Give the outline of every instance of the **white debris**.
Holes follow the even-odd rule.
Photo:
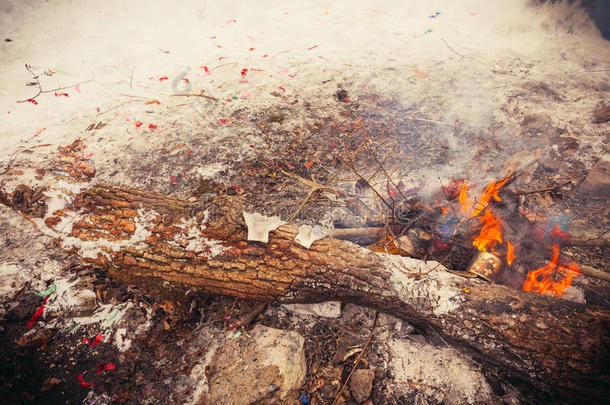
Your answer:
[[[125,328],[120,328],[116,330],[115,339],[115,346],[120,350],[118,351],[123,352],[126,350],[130,348],[132,342],[131,340],[127,338],[127,329]]]
[[[439,348],[429,345],[423,345],[407,340],[392,339],[388,344],[390,359],[389,367],[395,377],[396,390],[413,390],[413,382],[417,383],[416,389],[427,396],[431,403],[464,404],[491,403],[492,392],[486,380],[474,362],[466,358],[454,349],[450,348]]]
[[[200,230],[205,228],[205,223],[209,215],[208,209],[206,210],[200,226],[194,217],[187,220],[183,219],[181,223],[177,225],[182,229],[182,236],[176,234],[173,241],[171,243],[175,245],[179,245],[178,240],[182,237],[188,243],[184,248],[185,250],[200,253],[204,251],[209,251],[208,259],[220,255],[230,248],[223,245],[221,241],[205,238]]]
[[[341,317],[341,302],[337,301],[328,301],[328,302],[308,304],[284,304],[284,307],[292,312],[303,315],[314,315],[322,317],[335,319]]]
[[[250,213],[243,211],[244,219],[248,228],[248,234],[247,241],[259,241],[264,243],[268,243],[268,233],[287,223],[281,220],[279,216],[268,217],[257,213]]]
[[[5,262],[0,264],[0,298],[4,299],[13,294],[17,291],[27,282],[27,278],[22,273],[21,267],[15,264]]]
[[[322,230],[319,225],[312,227],[308,225],[303,225],[299,227],[298,233],[294,239],[297,243],[306,248],[309,249],[314,241],[322,239],[327,236]]]
[[[565,290],[563,295],[560,297],[562,298],[576,303],[585,304],[586,302],[584,290],[581,288],[571,285]]]
[[[441,315],[452,311],[458,308],[463,300],[458,289],[454,285],[459,280],[457,276],[448,273],[443,265],[435,261],[424,262],[417,259],[393,255],[379,254],[385,261],[387,266],[392,272],[390,280],[393,284],[393,289],[406,304],[410,304],[422,311],[428,311],[436,315]],[[422,277],[413,277],[414,274],[422,274]]]

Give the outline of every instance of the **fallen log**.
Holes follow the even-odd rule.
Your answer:
[[[247,241],[247,229],[243,217],[243,204],[238,197],[218,197],[204,203],[193,203],[153,192],[126,187],[97,185],[76,194],[67,206],[46,214],[45,219],[34,219],[42,231],[58,238],[61,245],[88,261],[104,267],[116,278],[153,289],[167,283],[188,288],[197,287],[206,292],[265,302],[299,303],[338,300],[371,307],[409,321],[435,341],[450,343],[471,356],[504,384],[532,392],[536,401],[544,402],[558,398],[575,402],[586,395],[588,402],[604,402],[610,395],[608,349],[610,341],[610,311],[533,293],[528,293],[474,279],[461,278],[449,273],[438,263],[370,252],[352,243],[330,238],[315,241],[309,250],[295,243],[297,228],[285,224],[269,234],[268,244]],[[59,195],[47,199],[48,205],[58,207]],[[5,196],[2,200],[10,204],[11,198]]]

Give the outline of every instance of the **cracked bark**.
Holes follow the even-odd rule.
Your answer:
[[[104,241],[114,243],[95,258],[83,258],[106,268],[114,276],[129,283],[143,284],[152,289],[164,282],[188,288],[196,287],[205,292],[267,302],[316,302],[333,299],[371,307],[411,322],[435,340],[449,343],[471,356],[500,381],[531,393],[530,397],[538,403],[559,397],[574,402],[585,395],[590,402],[603,402],[610,396],[608,351],[610,314],[607,309],[589,307],[546,296],[514,290],[503,286],[455,276],[417,261],[373,253],[351,243],[328,238],[315,242],[308,251],[293,241],[298,229],[288,224],[271,233],[268,244],[246,241],[247,230],[242,217],[242,205],[237,197],[221,197],[203,204],[196,204],[157,193],[125,187],[98,185],[76,195],[71,206],[47,216],[44,226],[57,231],[60,223],[70,234],[59,235],[64,241],[70,238],[102,245]],[[209,242],[193,250],[183,229],[190,219],[201,236],[223,246],[224,252],[215,256]],[[145,238],[136,240],[139,231],[144,231]],[[76,244],[73,253],[84,255]]]

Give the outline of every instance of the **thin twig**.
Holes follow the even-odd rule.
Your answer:
[[[38,87],[38,93],[34,96],[24,100],[19,100],[15,102],[22,103],[30,101],[36,99],[40,95],[45,93],[49,93],[70,88],[86,83],[93,81],[93,79],[91,79],[67,86],[61,86],[54,89],[48,90],[43,90],[40,81],[39,76],[34,73],[30,66],[26,64],[25,67],[32,75],[35,80]]]
[[[212,96],[204,95],[204,90],[203,91],[202,89],[200,93],[196,93],[176,94],[172,94],[172,96],[177,96],[196,97],[202,97],[210,99],[216,101],[218,101],[218,98]]]
[[[357,359],[352,369],[345,382],[337,394],[332,404],[335,405],[338,401],[350,380],[352,376],[360,362],[363,356],[367,350],[372,340],[377,323],[379,314],[379,311],[376,311],[374,320],[370,332],[368,339],[362,350],[359,354]]]
[[[441,38],[441,39],[450,50],[459,56],[463,58],[465,57],[465,56],[454,50],[447,42],[444,38]]]

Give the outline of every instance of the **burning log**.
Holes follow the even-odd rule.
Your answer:
[[[241,201],[236,197],[220,197],[202,204],[190,202],[145,190],[99,184],[74,195],[71,204],[36,221],[41,230],[58,238],[59,243],[85,260],[102,266],[118,279],[144,286],[154,292],[168,282],[179,288],[200,288],[203,292],[227,295],[264,302],[296,303],[341,300],[371,307],[411,322],[434,341],[450,343],[469,354],[497,379],[520,390],[533,392],[537,401],[550,401],[558,396],[572,400],[585,396],[590,401],[603,402],[610,394],[607,383],[610,315],[607,309],[593,308],[544,295],[524,292],[475,279],[461,278],[449,273],[438,263],[375,253],[351,243],[329,238],[317,241],[308,250],[296,243],[297,228],[286,224],[271,232],[268,243],[248,242]],[[4,197],[4,203],[12,201],[9,195]]]

